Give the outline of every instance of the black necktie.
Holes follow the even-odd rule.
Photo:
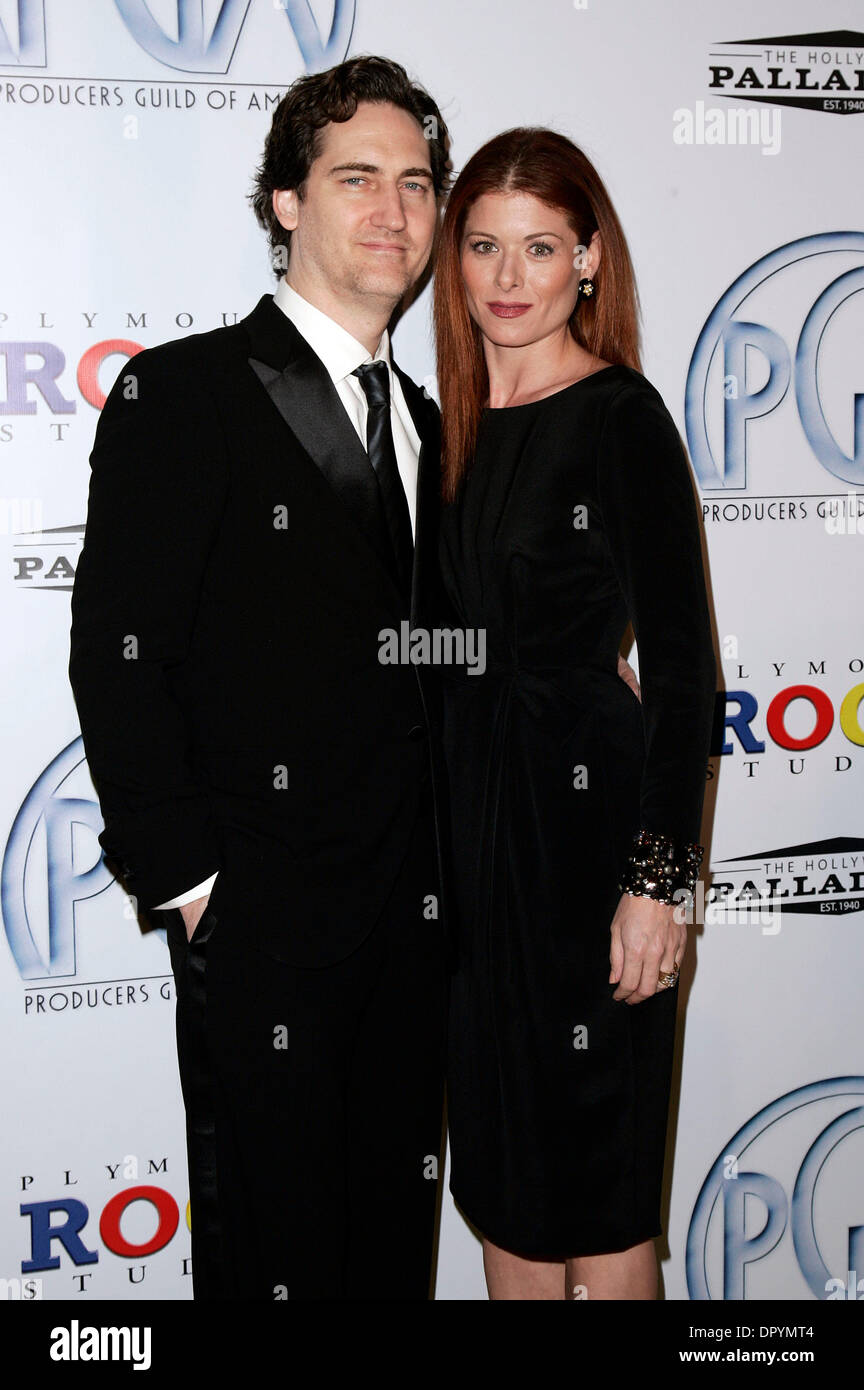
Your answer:
[[[381,359],[360,365],[353,373],[358,378],[367,400],[367,448],[369,459],[377,478],[385,517],[393,548],[399,582],[405,592],[409,592],[413,560],[413,544],[410,515],[405,492],[398,470],[391,425],[389,377],[387,363]]]

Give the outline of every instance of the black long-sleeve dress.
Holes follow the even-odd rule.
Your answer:
[[[534,403],[484,411],[475,456],[458,500],[443,510],[441,545],[442,576],[459,625],[486,631],[485,670],[445,669],[443,739],[450,793],[457,962],[451,990],[448,1095],[453,1195],[465,1213],[493,1243],[526,1256],[554,1259],[622,1250],[660,1233],[660,1195],[676,1012],[675,988],[633,1005],[611,999],[609,930],[639,830],[671,837],[677,854],[699,839],[716,678],[696,502],[679,435],[659,393],[638,371],[614,364]],[[638,643],[641,701],[617,674],[619,644],[629,617]]]

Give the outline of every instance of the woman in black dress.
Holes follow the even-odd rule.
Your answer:
[[[440,561],[455,626],[486,631],[485,670],[445,670],[443,735],[452,815],[452,879],[457,949],[451,999],[448,1105],[454,1198],[483,1236],[484,1264],[491,1298],[656,1298],[661,1185],[676,1015],[675,985],[687,938],[685,914],[674,902],[694,887],[702,856],[699,833],[714,703],[715,671],[696,502],[680,438],[660,395],[640,372],[636,290],[625,239],[605,188],[586,156],[561,134],[521,128],[495,137],[470,160],[450,193],[436,272],[435,313],[445,469]],[[619,645],[630,620],[638,646],[641,699],[619,674]]]

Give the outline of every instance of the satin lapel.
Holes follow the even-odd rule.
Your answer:
[[[437,521],[440,503],[440,418],[437,404],[403,372],[393,359],[391,354],[391,364],[398,375],[408,408],[421,442],[419,453],[415,518],[415,541],[410,614],[412,625],[416,625],[423,614],[423,589],[430,571],[428,566],[437,564]]]
[[[398,597],[392,569],[392,552],[373,468],[326,369],[288,317],[275,304],[271,296],[264,296],[244,322],[252,349],[249,362],[289,429],[332,487],[382,564]]]

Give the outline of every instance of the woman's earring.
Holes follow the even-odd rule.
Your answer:
[[[595,286],[593,280],[584,276],[578,283],[577,298],[583,297],[587,298],[593,295],[595,290]]]

